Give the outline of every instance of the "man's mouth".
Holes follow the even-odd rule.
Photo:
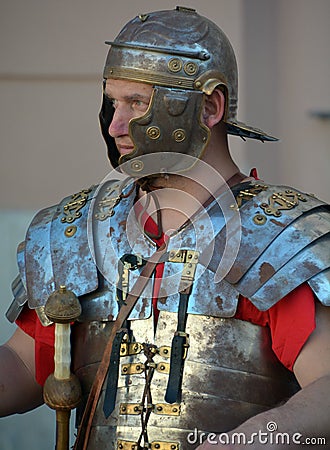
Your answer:
[[[117,144],[117,147],[120,154],[123,155],[128,154],[132,152],[134,148],[134,146],[130,145],[125,145]]]

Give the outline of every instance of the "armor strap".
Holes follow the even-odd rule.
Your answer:
[[[92,386],[80,425],[78,431],[76,440],[73,449],[76,450],[86,450],[90,434],[92,423],[101,392],[108,370],[113,343],[117,332],[121,329],[123,324],[131,312],[153,273],[157,265],[166,252],[166,245],[164,244],[155,252],[147,262],[132,289],[126,298],[125,304],[121,307],[116,320],[113,325],[113,327],[101,361]],[[85,435],[82,434],[85,429]]]
[[[179,252],[170,253],[170,261],[175,262],[183,262],[184,264],[179,288],[180,298],[178,312],[177,330],[174,335],[172,342],[169,379],[165,396],[165,401],[172,404],[181,402],[181,390],[184,366],[184,363],[189,345],[189,337],[186,331],[187,314],[189,299],[192,289],[192,284],[194,280],[195,272],[198,259],[198,252],[183,250],[177,251]]]
[[[168,383],[165,397],[165,401],[171,404],[181,402],[181,389],[183,374],[184,362],[189,344],[188,343],[188,335],[185,331],[186,327],[187,313],[190,290],[192,288],[188,288],[185,292],[180,292],[180,298],[178,314],[178,321],[177,330],[172,341],[171,351],[170,370]]]
[[[122,341],[124,337],[128,330],[120,329],[116,334],[114,338],[109,366],[108,372],[109,372],[105,396],[103,410],[106,418],[108,418],[113,411],[115,407],[117,388],[119,374],[119,370],[120,350]]]

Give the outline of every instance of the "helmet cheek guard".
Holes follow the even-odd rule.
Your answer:
[[[115,168],[117,168],[119,164],[119,159],[120,155],[116,146],[115,141],[110,135],[108,130],[114,115],[114,108],[111,100],[107,97],[103,90],[102,104],[101,109],[99,113],[99,121],[102,135],[105,141],[107,148],[108,156],[112,166]]]
[[[119,163],[122,164],[132,160],[130,164],[125,164],[125,172],[133,176],[142,176],[150,174],[150,168],[143,166],[148,159],[140,160],[139,157],[150,154],[168,152],[168,157],[172,154],[171,158],[164,156],[162,160],[164,165],[158,169],[163,173],[172,170],[179,172],[189,169],[191,165],[187,166],[187,162],[191,163],[192,159],[180,158],[180,154],[186,154],[200,159],[209,139],[210,131],[208,127],[200,121],[204,95],[201,91],[191,91],[162,87],[155,87],[148,110],[142,117],[132,119],[129,124],[129,132],[135,147],[132,153],[120,156]]]

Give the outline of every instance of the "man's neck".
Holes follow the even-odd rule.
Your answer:
[[[157,220],[157,209],[161,209],[162,227],[165,234],[169,235],[177,230],[185,223],[212,198],[217,196],[220,192],[226,190],[231,186],[240,182],[244,177],[235,165],[230,172],[229,170],[225,180],[216,170],[201,161],[198,165],[184,175],[163,175],[159,177],[151,178],[147,186],[147,192],[140,190],[139,195],[139,200],[142,205],[146,206],[146,212],[155,220]]]

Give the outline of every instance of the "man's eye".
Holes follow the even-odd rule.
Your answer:
[[[142,110],[143,111],[147,110],[149,104],[143,101],[138,99],[132,102],[132,107],[140,111]]]
[[[107,95],[105,95],[106,97],[107,102],[110,104],[112,104],[113,107],[116,108],[116,104],[117,104],[116,100],[111,97]]]

